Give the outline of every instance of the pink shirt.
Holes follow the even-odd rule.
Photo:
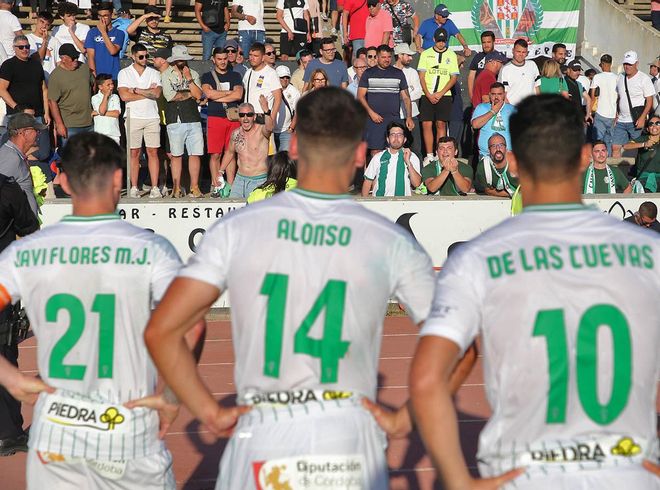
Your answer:
[[[394,46],[394,41],[392,33],[393,29],[393,24],[391,14],[381,7],[377,15],[373,18],[370,14],[366,20],[365,47],[378,46],[382,44],[383,33],[388,32],[390,33],[389,40],[389,46],[393,48]]]

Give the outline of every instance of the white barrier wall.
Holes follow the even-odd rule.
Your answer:
[[[510,216],[510,201],[476,196],[462,198],[430,199],[368,199],[360,200],[366,207],[409,229],[431,256],[435,267],[440,267],[446,258],[447,249],[452,243],[469,240]],[[119,203],[119,213],[127,220],[138,226],[150,229],[169,239],[184,260],[191,256],[207,228],[218,219],[244,206],[242,201],[184,201],[162,200],[157,202],[145,200],[141,201],[123,202]],[[650,196],[643,197],[618,195],[614,198],[587,198],[584,203],[597,205],[603,212],[608,212],[620,219],[631,215],[643,201],[649,200]],[[46,202],[42,208],[44,226],[56,222],[71,211],[70,201],[65,199]]]

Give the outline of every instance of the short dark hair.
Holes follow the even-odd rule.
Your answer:
[[[375,46],[370,46],[365,48],[367,52],[372,51],[378,51],[378,48]]]
[[[258,52],[262,55],[264,55],[266,50],[265,51],[265,46],[264,44],[259,42],[255,42],[250,46],[249,51],[250,52]]]
[[[65,14],[66,15],[77,15],[79,10],[77,4],[70,2],[64,2],[59,5],[58,10],[58,15],[63,18]]]
[[[321,47],[328,44],[332,44],[334,47],[335,42],[333,38],[331,37],[326,37],[321,39],[320,44]]]
[[[131,54],[133,54],[133,55],[139,52],[146,51],[147,51],[147,49],[145,45],[141,43],[135,43],[131,48]]]
[[[520,46],[526,49],[528,49],[528,43],[525,39],[521,38],[518,38],[514,43],[514,49],[516,46]]]
[[[438,138],[437,145],[438,146],[442,143],[447,143],[451,142],[454,146],[455,150],[458,149],[458,145],[457,141],[454,137],[448,136],[445,136]]]
[[[559,49],[566,49],[566,45],[562,43],[557,43],[553,45],[552,49],[552,53],[554,53]]]
[[[37,17],[52,23],[54,21],[54,17],[53,16],[50,12],[46,11],[40,11],[39,13],[38,11]]]
[[[377,53],[387,52],[389,53],[393,53],[393,49],[388,45],[386,44],[382,44],[377,47]]]
[[[97,11],[108,11],[112,12],[114,11],[114,7],[112,3],[113,2],[107,2],[106,1],[99,3],[99,4],[96,10]]]
[[[366,57],[367,52],[367,48],[363,47],[360,47],[355,53],[355,58],[357,58],[362,55],[364,54]]]
[[[489,89],[500,88],[502,88],[504,91],[505,89],[505,87],[503,83],[499,82],[495,82],[490,85]]]
[[[298,120],[296,130],[298,136],[300,160],[309,161],[322,161],[326,165],[335,160],[338,164],[344,164],[346,159],[350,158],[355,149],[360,142],[366,125],[367,113],[363,106],[346,90],[336,87],[325,87],[310,92],[300,99],[297,105],[297,114]]]
[[[16,104],[13,109],[14,114],[15,113],[21,113],[27,111],[25,110],[30,110],[35,111],[34,107],[28,104]]]
[[[482,40],[485,38],[489,37],[492,38],[493,42],[495,39],[495,35],[493,31],[488,30],[481,33],[480,38]]]
[[[103,83],[104,81],[113,79],[112,75],[107,73],[100,73],[96,75],[95,80],[97,86]]]
[[[106,185],[110,178],[110,174],[116,170],[123,167],[125,163],[125,154],[116,142],[107,136],[94,132],[78,133],[70,138],[60,153],[61,159],[61,169],[66,175],[73,192],[78,194],[95,193]]]
[[[592,68],[585,70],[584,75],[587,77],[591,77],[589,76],[593,75],[597,74],[597,71],[594,69]]]
[[[557,181],[564,180],[565,176],[572,175],[579,170],[582,148],[584,143],[583,122],[584,117],[579,106],[557,94],[542,94],[525,98],[517,107],[517,111],[510,118],[510,131],[512,147],[520,169],[525,171],[533,180],[545,179]]]
[[[602,145],[607,146],[605,142],[605,141],[598,139],[600,140],[595,140],[592,144],[592,148],[598,145]]]
[[[641,204],[638,211],[640,215],[652,219],[656,219],[657,215],[657,208],[656,204],[650,201],[646,201]]]
[[[212,56],[214,56],[218,54],[228,54],[228,53],[225,47],[215,47],[212,52]]]
[[[404,132],[404,136],[407,132],[407,128],[401,123],[396,121],[392,121],[387,125],[386,130],[386,136],[388,136],[391,130],[391,129],[396,128],[402,129]]]

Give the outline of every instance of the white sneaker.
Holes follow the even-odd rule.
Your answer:
[[[170,192],[170,191],[165,184],[162,188],[161,191],[161,195],[164,197],[168,196]]]
[[[162,198],[162,196],[161,192],[157,186],[153,186],[149,194],[149,198]]]
[[[140,193],[137,187],[136,186],[132,186],[129,192],[129,197],[132,198],[141,198]]]

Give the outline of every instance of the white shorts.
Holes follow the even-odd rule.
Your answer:
[[[377,425],[371,414],[361,407],[358,396],[348,399],[322,402],[313,401],[276,408],[272,406],[257,406],[249,413],[241,417],[222,457],[216,490],[260,490],[270,488],[289,488],[293,490],[315,490],[340,488],[346,490],[384,490],[390,488],[385,452],[387,444],[385,434]]]
[[[176,484],[172,470],[172,457],[167,449],[150,456],[121,462],[85,460],[76,458],[67,460],[63,456],[51,453],[44,453],[29,449],[27,460],[27,490],[68,490],[72,489],[83,490],[87,489],[104,490],[175,490]]]
[[[660,479],[654,475],[640,467],[627,467],[623,468],[612,468],[551,475],[552,476],[529,478],[524,474],[502,488],[506,490],[614,490],[660,490]]]

